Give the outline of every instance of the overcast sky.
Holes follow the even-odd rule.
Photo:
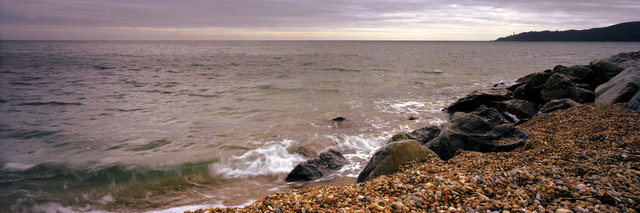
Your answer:
[[[617,23],[640,20],[640,2],[636,0],[466,0],[459,1],[451,0],[289,0],[0,0],[0,39],[64,39],[73,40],[132,39],[167,39],[171,40],[192,39],[214,40],[218,39],[283,40],[321,40],[328,39],[351,40],[491,40],[514,33],[536,30],[553,30],[584,29],[607,26]]]

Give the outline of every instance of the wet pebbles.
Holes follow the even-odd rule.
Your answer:
[[[640,212],[640,114],[625,108],[620,104],[604,106],[587,104],[538,116],[517,128],[530,134],[530,138],[525,145],[511,152],[485,153],[462,151],[446,162],[436,158],[427,158],[425,162],[405,164],[399,173],[383,176],[370,181],[342,186],[323,186],[298,189],[265,197],[243,208],[223,208],[201,209],[186,212],[417,212]]]

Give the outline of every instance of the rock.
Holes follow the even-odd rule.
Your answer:
[[[543,89],[540,94],[543,102],[547,102],[554,99],[569,98],[575,100],[576,102],[583,103],[592,102],[594,98],[594,92],[579,87],[574,83],[564,74],[555,73],[550,76],[546,82]]]
[[[510,125],[493,125],[485,118],[475,114],[469,113],[457,112],[453,114],[452,118],[443,128],[438,137],[427,143],[427,147],[435,152],[442,160],[447,160],[453,157],[458,149],[471,151],[490,152],[495,152],[510,151],[524,144],[528,137],[526,133],[520,131]],[[505,144],[495,144],[490,141],[503,138],[511,138],[516,137],[517,139],[512,142]]]
[[[600,83],[597,82],[597,77],[596,73],[592,70],[590,66],[584,65],[577,65],[569,67],[566,67],[559,65],[554,68],[553,72],[563,74],[567,76],[577,85],[582,85],[580,84],[586,85],[582,88],[589,90],[594,90]]]
[[[531,74],[526,76],[515,81],[521,85],[513,89],[514,98],[518,99],[531,101],[537,103],[542,103],[541,92],[547,80],[552,74],[552,70],[545,70],[547,71]]]
[[[393,202],[392,201],[391,206],[394,210],[398,210],[402,211],[405,207],[405,205],[401,202],[395,201],[397,202]]]
[[[640,91],[638,91],[629,101],[628,103],[624,105],[627,108],[629,108],[636,111],[636,112],[640,113]]]
[[[489,105],[495,101],[503,101],[508,100],[513,98],[512,92],[505,88],[490,88],[492,89],[481,90],[477,90],[458,100],[447,108],[448,113],[461,112],[470,112],[482,105]]]
[[[596,73],[598,85],[604,83],[608,81],[623,71],[623,70],[631,65],[636,64],[640,59],[640,51],[636,52],[622,53],[603,59],[591,62],[590,65],[591,69]]]
[[[505,112],[516,116],[518,120],[527,120],[531,118],[537,114],[539,105],[536,103],[531,101],[512,99],[514,100],[509,100],[496,103],[496,108],[497,108],[504,113]],[[513,122],[518,122],[514,120]]]
[[[572,211],[567,209],[561,208],[558,209],[554,212],[559,213],[573,213]]]
[[[426,127],[419,129],[415,130],[409,133],[397,133],[390,138],[388,142],[400,141],[407,140],[415,140],[419,142],[421,144],[425,144],[437,136],[440,132],[440,127],[436,126],[428,126],[430,127]]]
[[[491,125],[497,125],[505,123],[514,122],[511,117],[508,116],[504,116],[501,112],[497,110],[492,108],[488,108],[484,105],[483,105],[479,107],[474,111],[471,113],[483,118]],[[505,118],[509,117],[509,119]]]
[[[330,150],[320,154],[317,158],[312,159],[299,164],[288,174],[285,180],[289,182],[296,181],[306,181],[311,180],[318,179],[334,171],[339,169],[348,162],[347,161],[340,152],[334,150]]]
[[[596,96],[595,101],[595,105],[603,105],[617,103],[626,102],[630,101],[633,96],[640,90],[640,61],[636,61],[636,63],[631,65],[627,67],[620,73],[611,79],[607,82],[597,87],[595,91]]]
[[[420,161],[425,159],[425,157],[430,156],[436,157],[435,153],[425,147],[421,146],[419,142],[414,140],[407,140],[403,141],[399,141],[388,144],[381,148],[374,154],[358,177],[357,182],[362,182],[373,179],[381,175],[390,174],[397,171],[402,164],[411,161]]]
[[[548,102],[543,106],[540,109],[540,113],[548,113],[559,110],[564,109],[579,105],[581,104],[579,103],[567,98],[563,98],[565,99],[555,99]]]

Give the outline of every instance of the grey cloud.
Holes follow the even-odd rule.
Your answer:
[[[11,26],[37,26],[126,27],[186,27],[262,28],[285,27],[303,28],[308,27],[373,27],[396,24],[400,21],[411,18],[399,16],[382,16],[388,14],[421,12],[438,14],[447,13],[448,5],[453,4],[464,6],[484,6],[494,8],[500,8],[536,14],[543,18],[535,20],[513,19],[520,24],[536,24],[548,26],[598,26],[637,19],[637,14],[640,14],[640,7],[635,0],[567,0],[563,1],[543,0],[463,0],[457,1],[435,0],[414,0],[410,1],[388,0],[338,0],[316,1],[290,0],[134,0],[0,0],[0,25]],[[454,18],[447,20],[445,15],[432,21],[456,23],[461,21]],[[469,17],[481,21],[491,21],[489,17],[482,17],[482,13]],[[552,14],[567,14],[564,18],[553,17]],[[467,14],[451,14],[451,17],[465,16]]]

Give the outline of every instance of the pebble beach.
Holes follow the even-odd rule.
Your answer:
[[[410,162],[402,166],[399,172],[389,175],[384,175],[370,181],[339,186],[320,186],[297,189],[264,197],[243,208],[221,208],[199,209],[187,212],[403,212],[640,212],[640,114],[619,104],[599,106],[584,104],[567,109],[539,115],[515,127],[529,134],[529,139],[526,144],[510,152],[484,153],[459,150],[456,156],[444,162],[434,154],[426,157],[422,162]],[[507,142],[499,140],[493,143]]]

